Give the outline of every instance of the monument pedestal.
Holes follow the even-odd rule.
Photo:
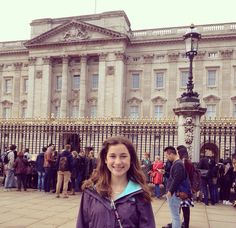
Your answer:
[[[182,99],[179,105],[179,107],[173,109],[174,113],[178,116],[178,145],[184,145],[187,147],[189,155],[193,163],[194,162],[199,162],[200,154],[200,120],[201,116],[205,114],[206,110],[206,108],[204,108],[200,107],[200,105],[199,100],[195,100]]]

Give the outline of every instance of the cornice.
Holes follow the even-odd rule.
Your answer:
[[[23,54],[29,54],[29,52],[26,48],[26,50],[11,50],[1,51],[0,49],[0,56],[5,55],[9,55],[18,54],[16,55]]]

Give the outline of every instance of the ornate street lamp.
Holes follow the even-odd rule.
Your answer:
[[[186,51],[186,55],[189,59],[190,63],[189,69],[189,73],[187,87],[187,92],[184,92],[181,96],[181,101],[179,102],[199,102],[198,96],[200,95],[196,92],[193,92],[194,84],[193,85],[193,80],[192,65],[194,56],[198,55],[197,54],[198,48],[198,42],[201,38],[201,34],[199,33],[198,33],[193,24],[190,27],[189,32],[188,30],[184,36],[183,35],[184,38]]]

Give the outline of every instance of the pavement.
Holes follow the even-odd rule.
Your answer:
[[[0,187],[0,228],[74,228],[76,224],[76,220],[80,203],[81,193],[77,193],[73,196],[69,196],[69,198],[56,198],[54,193],[50,193],[39,192],[36,190],[32,190],[30,189],[25,192],[17,192],[15,188],[9,192],[4,192],[2,187]],[[195,203],[194,208],[191,208],[190,228],[236,228],[236,209],[231,206],[228,206],[220,204],[212,206],[206,206],[202,203]],[[152,204],[156,222],[156,227],[160,228],[170,222],[170,215],[165,198],[161,199],[153,199]]]

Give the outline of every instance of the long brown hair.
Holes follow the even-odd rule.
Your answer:
[[[97,168],[93,172],[90,178],[83,183],[82,189],[89,188],[93,188],[96,184],[96,191],[102,196],[110,198],[112,193],[112,189],[110,185],[111,179],[111,174],[105,163],[108,151],[110,146],[114,145],[121,144],[125,145],[128,150],[130,155],[131,161],[130,167],[127,173],[127,179],[139,184],[143,190],[143,196],[146,201],[151,201],[151,194],[148,186],[146,183],[145,177],[142,170],[135,150],[133,145],[131,141],[125,137],[121,136],[115,136],[109,138],[103,142],[102,148],[99,155],[98,164]]]

